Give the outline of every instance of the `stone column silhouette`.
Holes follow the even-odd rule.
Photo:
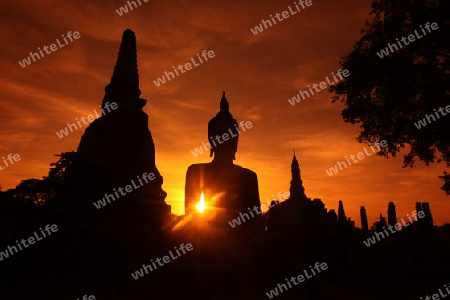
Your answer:
[[[340,222],[345,223],[347,219],[345,213],[342,200],[339,200],[338,213],[338,222]]]
[[[362,228],[363,231],[366,232],[368,231],[368,222],[366,212],[366,210],[364,206],[361,206],[360,211],[361,222]]]
[[[388,212],[387,210],[388,218],[388,225],[395,226],[396,223],[397,225],[397,220],[395,204],[393,202],[389,202],[388,207]]]

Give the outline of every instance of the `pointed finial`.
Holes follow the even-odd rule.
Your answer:
[[[299,166],[296,156],[295,152],[295,148],[293,146],[293,158],[292,163],[293,167],[294,165]]]
[[[225,91],[223,91],[223,92],[220,104],[220,110],[223,111],[228,112],[229,110],[229,105],[225,95]]]

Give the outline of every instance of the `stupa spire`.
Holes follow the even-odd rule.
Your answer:
[[[301,183],[300,169],[298,161],[296,157],[295,150],[294,148],[293,150],[293,157],[291,165],[292,180],[298,182],[300,181]]]
[[[229,104],[227,100],[225,95],[225,91],[223,91],[223,92],[220,104],[220,111],[227,112],[229,112]]]
[[[130,106],[137,106],[141,109],[145,104],[145,100],[139,98],[141,92],[139,88],[139,78],[137,64],[137,60],[136,37],[134,32],[127,28],[122,35],[122,40],[113,74],[109,83],[105,88],[105,94],[102,105],[102,108],[106,102],[118,102],[119,108]]]
[[[298,170],[300,173],[299,164],[295,154],[295,149],[293,146],[293,160],[291,166],[293,168],[298,169]]]
[[[302,180],[301,179],[299,163],[298,162],[295,153],[295,148],[294,150],[293,157],[291,165],[291,173],[292,177],[291,181],[290,192],[292,198],[306,198],[306,196],[304,193],[305,190],[302,184]]]

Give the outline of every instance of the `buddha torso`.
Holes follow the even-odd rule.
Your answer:
[[[191,165],[188,169],[186,176],[185,195],[185,209],[186,215],[195,213],[197,204],[199,203],[202,191],[204,192],[206,205],[213,208],[215,213],[217,222],[226,224],[241,213],[248,212],[249,207],[255,216],[257,215],[253,210],[256,205],[259,211],[260,205],[257,176],[255,172],[237,165],[232,164],[224,166],[213,162],[211,163],[199,164]]]
[[[233,164],[237,150],[239,133],[238,124],[229,111],[229,105],[223,91],[220,106],[220,111],[208,122],[208,138],[210,150],[210,157],[214,157],[212,162],[208,163],[191,165],[187,170],[185,188],[185,214],[195,219],[200,218],[219,226],[226,226],[235,219],[246,217],[245,225],[239,225],[240,229],[251,224],[262,224],[258,187],[258,182],[256,173],[248,169]],[[197,211],[196,207],[199,203],[203,191],[206,207],[203,213],[201,208]],[[230,137],[228,133],[232,130],[238,133]],[[258,225],[255,227],[263,227]]]

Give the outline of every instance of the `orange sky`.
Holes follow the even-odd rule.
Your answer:
[[[331,177],[324,171],[348,156],[362,151],[365,145],[359,144],[355,138],[359,131],[359,126],[344,123],[340,114],[342,104],[331,104],[332,94],[325,90],[292,107],[287,101],[310,84],[319,83],[338,68],[340,57],[350,52],[359,37],[370,8],[370,0],[313,1],[313,5],[255,36],[249,30],[271,15],[286,10],[295,1],[218,1],[214,4],[200,4],[207,1],[150,1],[122,16],[114,12],[127,1],[20,1],[2,5],[0,23],[1,52],[0,87],[0,156],[20,153],[20,161],[0,172],[0,183],[4,190],[13,187],[23,179],[40,178],[47,174],[50,163],[57,160],[54,154],[76,149],[85,127],[60,140],[55,133],[77,118],[91,114],[101,103],[105,87],[109,82],[117,56],[123,30],[130,27],[137,35],[141,97],[148,100],[145,111],[149,116],[149,125],[156,147],[157,166],[164,178],[164,188],[168,195],[166,200],[176,214],[183,214],[184,179],[189,164],[211,161],[206,153],[195,158],[190,152],[207,140],[207,122],[217,113],[222,90],[226,91],[232,115],[239,121],[251,121],[254,127],[241,134],[235,163],[258,173],[261,201],[289,189],[292,146],[296,150],[307,195],[311,198],[321,198],[328,209],[336,209],[341,198],[347,213],[360,228],[359,207],[365,205],[371,225],[380,212],[386,215],[388,201],[394,201],[397,207],[397,216],[406,218],[415,208],[415,201],[429,201],[435,224],[449,223],[449,198],[439,189],[442,183],[437,177],[443,173],[444,165],[420,166],[416,168],[401,168],[401,159],[386,159],[372,155]],[[152,82],[175,65],[184,64],[203,50],[214,50],[215,57],[159,87]],[[79,39],[23,68],[17,63],[39,48],[48,45],[69,31],[80,31]]]

